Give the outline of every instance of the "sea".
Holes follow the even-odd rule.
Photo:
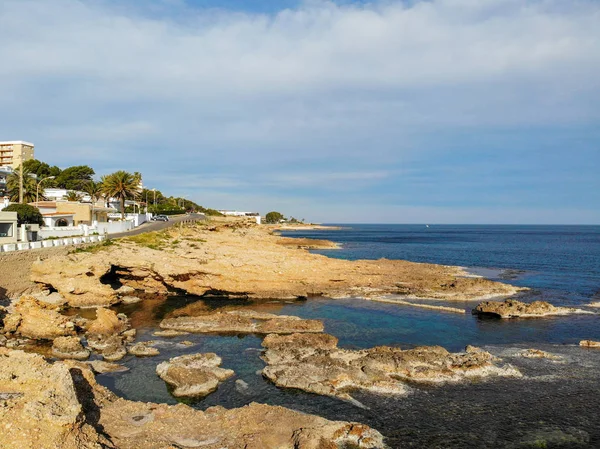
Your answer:
[[[467,344],[479,346],[519,369],[525,377],[518,379],[490,379],[443,385],[411,385],[409,395],[392,397],[357,392],[352,395],[363,407],[340,400],[277,387],[262,377],[261,338],[255,335],[190,335],[157,341],[160,356],[148,358],[129,357],[122,361],[131,371],[98,376],[99,382],[130,400],[177,403],[166,384],[154,373],[157,364],[176,355],[200,352],[215,352],[223,358],[223,367],[233,369],[236,375],[219,386],[218,390],[202,399],[183,401],[201,410],[215,405],[238,407],[254,402],[280,405],[333,420],[357,421],[374,427],[386,437],[386,445],[394,448],[600,448],[600,350],[580,348],[578,342],[584,339],[600,340],[600,308],[587,307],[591,302],[600,301],[600,226],[383,225],[343,224],[340,229],[288,231],[283,235],[331,240],[340,244],[340,249],[315,251],[326,256],[351,260],[384,258],[463,266],[472,274],[530,288],[523,301],[543,300],[559,305],[581,308],[595,313],[568,316],[504,320],[478,317],[469,313],[478,301],[426,302],[464,308],[468,313],[457,314],[352,298],[343,299],[311,298],[306,301],[273,300],[266,302],[175,297],[119,307],[118,311],[128,313],[138,331],[138,340],[158,340],[152,335],[161,319],[175,309],[200,300],[216,310],[224,305],[323,320],[325,331],[338,337],[341,347],[357,349],[383,345],[411,348],[421,345],[440,345],[451,351],[462,351]],[[540,349],[561,356],[560,360],[523,358],[518,353],[527,348]],[[182,344],[183,340],[191,340],[192,346]]]

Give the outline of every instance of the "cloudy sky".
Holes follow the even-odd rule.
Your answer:
[[[62,167],[88,163],[101,175],[120,169],[143,172],[145,184],[175,195],[184,195],[208,207],[261,211],[275,210],[309,220],[328,222],[462,223],[600,223],[600,3],[596,0],[376,0],[372,1],[218,0],[0,0],[0,140],[25,140],[35,142],[37,158]]]

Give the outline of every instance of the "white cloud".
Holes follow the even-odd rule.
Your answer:
[[[408,5],[400,1],[378,1],[365,5],[339,5],[324,1],[310,1],[297,8],[272,15],[192,9],[179,0],[143,3],[148,6],[86,0],[4,0],[0,6],[0,58],[5,62],[0,73],[0,135],[35,141],[40,158],[81,164],[72,151],[79,149],[100,171],[118,166],[143,171],[148,179],[157,183],[174,169],[179,177],[219,169],[214,185],[236,188],[247,169],[259,176],[276,171],[298,186],[320,179],[311,165],[341,162],[326,178],[332,181],[354,180],[362,182],[384,180],[403,155],[428,148],[417,148],[414,137],[453,127],[549,127],[596,123],[600,120],[600,5],[592,0],[431,0]],[[172,158],[176,167],[164,163]]]

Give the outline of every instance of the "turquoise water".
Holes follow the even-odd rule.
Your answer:
[[[239,307],[324,320],[326,331],[340,338],[340,346],[352,348],[392,345],[407,348],[419,345],[441,345],[452,351],[462,350],[467,343],[480,346],[519,368],[525,379],[495,379],[458,385],[414,386],[408,396],[392,398],[356,393],[354,397],[369,408],[363,409],[339,400],[276,387],[259,374],[265,363],[260,359],[261,337],[253,335],[189,335],[172,339],[159,339],[160,356],[148,358],[127,357],[123,362],[130,372],[99,376],[100,381],[121,395],[134,400],[176,403],[165,383],[155,375],[155,365],[173,356],[198,352],[215,352],[223,358],[223,367],[233,369],[236,375],[222,384],[217,391],[203,399],[187,402],[200,410],[215,405],[238,407],[254,401],[283,406],[332,419],[354,420],[373,426],[384,434],[390,447],[439,448],[600,447],[600,375],[600,350],[581,349],[576,343],[582,339],[600,339],[599,314],[512,320],[482,319],[469,314],[446,313],[356,299],[335,300],[316,298],[304,302],[272,301],[267,302],[203,300],[196,298],[172,298],[166,301],[147,302],[122,308],[137,324],[140,340],[156,340],[152,335],[162,317],[179,307],[198,300],[214,308],[235,304]],[[309,232],[301,235],[330,239],[344,243],[344,249],[327,255],[348,258],[400,257],[400,248],[410,260],[464,265],[481,270],[498,278],[516,278],[509,281],[534,288],[533,298],[542,298],[565,304],[587,304],[599,289],[598,240],[600,236],[599,227],[541,229],[458,227],[435,231],[436,238],[430,238],[428,228],[396,227],[391,230],[376,226],[342,231]],[[516,350],[532,347],[563,355],[564,363],[516,357]],[[453,303],[454,307],[469,309],[478,302]],[[194,346],[187,347],[179,343],[188,339]]]

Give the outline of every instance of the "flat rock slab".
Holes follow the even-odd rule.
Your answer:
[[[524,317],[528,318],[558,315],[565,315],[583,313],[594,313],[580,309],[561,307],[557,307],[549,303],[542,301],[535,301],[531,303],[525,303],[520,301],[508,299],[502,302],[498,301],[488,301],[480,303],[471,313],[478,315],[488,315],[506,319]]]
[[[199,316],[168,318],[163,320],[160,324],[161,329],[200,333],[234,333],[283,334],[310,332],[322,332],[324,328],[323,323],[317,320],[307,320],[297,317],[249,311],[228,311]]]
[[[52,352],[53,356],[64,359],[86,360],[90,355],[90,351],[84,348],[79,337],[71,336],[73,337],[68,336],[64,337],[58,337],[53,341]]]
[[[216,390],[220,382],[225,380],[234,375],[234,370],[224,369],[219,367],[222,361],[220,357],[213,353],[208,353],[204,354],[195,354],[176,357],[169,360],[158,365],[156,369],[157,374],[166,382],[175,387],[172,394],[179,397],[183,396],[198,397],[205,396]]]
[[[263,346],[267,349],[263,358],[268,365],[263,369],[262,374],[280,387],[297,388],[306,391],[353,401],[350,392],[357,389],[383,394],[404,394],[407,390],[406,382],[437,383],[462,381],[467,379],[494,376],[505,376],[520,377],[521,373],[510,365],[502,366],[497,365],[497,359],[489,353],[478,348],[470,347],[463,353],[450,353],[440,346],[422,347],[408,350],[392,347],[379,347],[363,350],[347,350],[337,348],[337,338],[326,334],[295,334],[286,336],[278,335],[268,335],[263,342]]]

